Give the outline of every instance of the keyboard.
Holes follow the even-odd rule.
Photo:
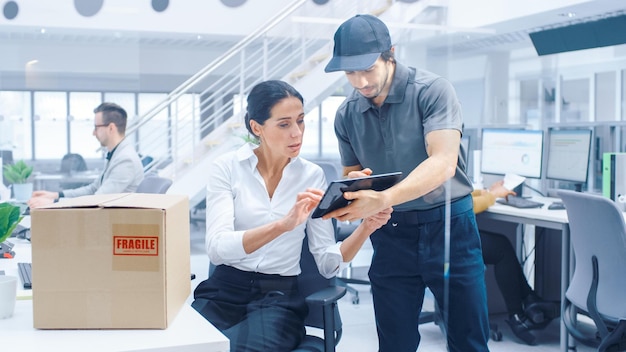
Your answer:
[[[538,208],[543,206],[543,203],[535,201],[525,198],[521,197],[509,196],[507,200],[503,198],[495,201],[500,204],[512,206],[518,208]]]
[[[32,289],[31,268],[31,263],[17,263],[18,267],[18,272],[21,280],[23,284],[23,288],[26,289]]]

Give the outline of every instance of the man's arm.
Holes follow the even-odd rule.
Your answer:
[[[396,185],[384,191],[379,192],[368,190],[344,193],[345,198],[352,201],[349,206],[333,211],[322,218],[326,219],[333,217],[340,221],[352,221],[370,216],[379,212],[386,208],[418,198],[430,192],[440,186],[454,175],[456,171],[460,141],[460,131],[451,129],[432,131],[426,135],[426,149],[429,157],[421,163],[402,181]],[[343,168],[345,173],[356,170],[357,166]]]

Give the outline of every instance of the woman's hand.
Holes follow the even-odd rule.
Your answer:
[[[373,232],[381,227],[387,223],[391,217],[391,213],[393,212],[393,208],[389,207],[371,216],[364,219],[363,223],[366,228],[373,233]]]
[[[299,225],[306,221],[310,214],[319,203],[323,195],[324,191],[318,189],[308,188],[306,191],[298,193],[295,205],[294,205],[287,215],[283,218],[281,222],[285,229],[285,232],[292,230]]]

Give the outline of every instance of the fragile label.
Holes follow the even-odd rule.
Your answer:
[[[142,236],[113,236],[114,245],[113,243],[114,255],[153,256],[158,256],[158,236],[152,236],[148,237]]]

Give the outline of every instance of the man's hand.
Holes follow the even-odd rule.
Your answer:
[[[515,196],[516,194],[515,192],[508,189],[503,186],[504,182],[503,179],[492,184],[489,188],[489,192],[493,194],[496,198],[508,198],[509,194]]]
[[[38,196],[36,197],[32,197],[27,203],[30,208],[36,208],[54,203],[54,199],[57,199],[55,198],[51,198],[43,196]]]
[[[33,191],[31,199],[29,199],[27,203],[30,208],[35,208],[47,205],[54,203],[55,200],[59,198],[59,193],[57,192],[44,191],[40,190],[41,191]]]
[[[365,169],[358,171],[350,171],[347,176],[347,178],[357,178],[362,177],[371,176],[372,172],[373,171],[369,168],[365,168]]]
[[[351,201],[349,205],[340,209],[335,210],[323,216],[323,219],[335,218],[339,221],[353,221],[366,218],[377,214],[390,207],[386,198],[382,192],[380,192],[369,190],[360,190],[362,191],[346,192],[343,194],[344,198]],[[366,168],[359,171],[352,171],[348,173],[348,178],[355,178],[369,176],[372,174],[372,169]]]

